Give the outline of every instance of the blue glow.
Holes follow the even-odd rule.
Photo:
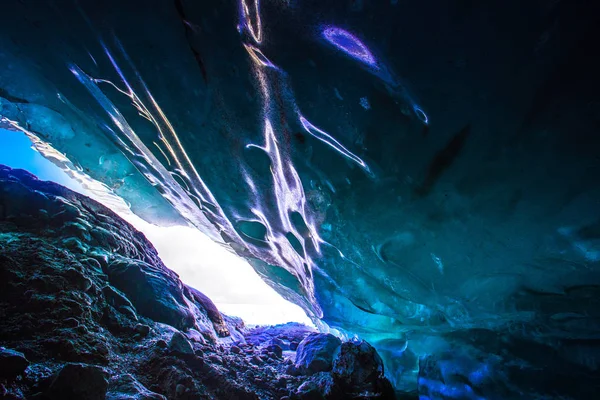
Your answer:
[[[441,381],[420,377],[417,381],[422,391],[425,387],[429,395],[433,394],[435,398],[449,398],[471,400],[485,400],[485,398],[478,396],[468,384],[460,382],[452,382],[447,384]],[[420,397],[420,399],[428,397]]]
[[[426,114],[420,107],[415,105],[414,107],[413,105],[413,110],[418,119],[424,123],[426,125],[428,125],[429,120],[427,115]]]
[[[37,176],[41,180],[53,181],[76,191],[83,192],[84,190],[78,182],[72,179],[64,172],[57,167],[32,148],[32,143],[24,133],[12,130],[0,129],[0,163],[8,166],[12,168],[18,168],[26,170]]]
[[[379,68],[377,61],[370,51],[367,46],[356,37],[350,33],[340,28],[334,27],[328,27],[322,30],[323,37],[329,42],[348,55],[378,70]]]

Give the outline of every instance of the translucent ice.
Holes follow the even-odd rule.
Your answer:
[[[27,1],[5,4],[0,19],[0,110],[2,126],[23,129],[61,151],[78,168],[109,186],[146,220],[162,224],[192,223],[251,262],[259,274],[285,297],[307,309],[321,329],[366,337],[380,347],[399,388],[407,378],[417,387],[418,359],[431,355],[419,371],[432,399],[450,389],[466,393],[477,385],[480,367],[493,364],[495,374],[509,381],[511,364],[494,364],[487,355],[501,350],[484,344],[464,356],[473,358],[458,373],[474,377],[440,388],[440,364],[452,354],[452,343],[467,343],[476,332],[495,332],[512,344],[505,357],[515,363],[537,345],[564,350],[566,341],[598,340],[600,279],[598,213],[600,197],[597,60],[591,60],[598,28],[593,21],[596,5],[555,2],[544,6],[520,2],[439,2],[435,8],[425,2],[371,2],[351,7],[342,2],[314,2],[241,0],[237,2],[117,1],[71,3],[63,0],[31,7]],[[567,358],[578,372],[591,371],[590,362],[582,360],[577,350],[557,354],[551,365]],[[360,98],[369,99],[367,113]]]

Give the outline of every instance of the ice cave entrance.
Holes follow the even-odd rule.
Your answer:
[[[301,322],[312,326],[311,321],[300,307],[285,300],[262,280],[245,260],[227,251],[196,229],[182,226],[168,227],[158,227],[144,221],[126,209],[117,209],[103,202],[142,232],[155,246],[166,266],[178,273],[185,283],[201,291],[213,300],[221,312],[242,318],[247,324],[268,325],[290,322]],[[36,151],[28,137],[22,132],[0,129],[0,163],[10,167],[28,170],[40,179],[53,181],[102,202],[100,198]]]

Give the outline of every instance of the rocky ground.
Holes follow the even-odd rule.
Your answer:
[[[393,399],[392,385],[384,378],[381,358],[369,344],[363,341],[342,342],[334,336],[315,332],[310,328],[296,324],[248,329],[241,320],[221,315],[208,297],[183,284],[177,275],[163,265],[156,251],[143,235],[108,209],[90,199],[53,183],[40,181],[27,172],[0,166],[0,398],[9,399],[145,400],[182,399]]]

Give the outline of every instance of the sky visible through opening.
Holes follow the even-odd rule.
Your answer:
[[[222,313],[241,317],[248,324],[275,324],[295,321],[313,325],[300,307],[285,300],[263,281],[245,260],[229,252],[194,228],[179,226],[162,228],[148,223],[131,213],[125,213],[116,211],[125,219],[145,234],[158,251],[165,265],[180,275],[182,281],[199,290],[212,299]],[[53,181],[90,197],[95,197],[79,183],[32,148],[32,143],[23,133],[0,129],[0,163],[13,168],[22,168],[34,174],[40,179]]]

